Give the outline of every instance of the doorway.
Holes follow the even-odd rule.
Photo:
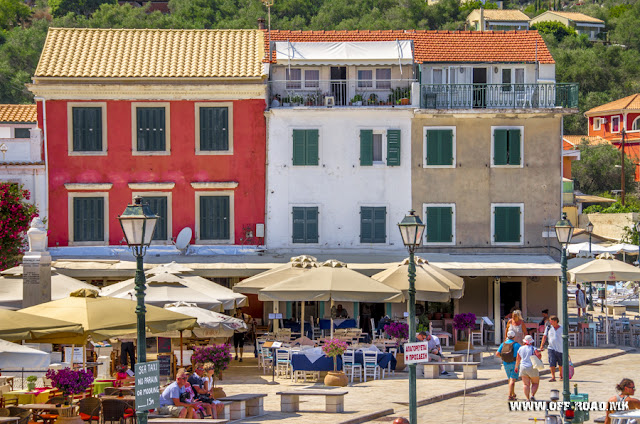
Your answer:
[[[343,106],[347,105],[347,85],[346,81],[347,77],[346,67],[331,67],[330,76],[331,95],[335,98],[335,104],[338,105]]]
[[[366,333],[372,334],[371,323],[371,319],[373,318],[376,326],[385,313],[385,303],[360,303],[360,322],[363,332],[368,332]],[[373,330],[377,329],[374,326]]]
[[[519,309],[521,310],[522,300],[522,283],[518,281],[512,282],[500,282],[500,317],[503,317],[511,312],[512,308]]]
[[[486,101],[487,79],[487,68],[473,68],[473,108],[486,108]]]

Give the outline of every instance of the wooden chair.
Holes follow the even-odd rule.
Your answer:
[[[34,410],[33,417],[33,421],[38,422],[39,420],[46,424],[50,424],[54,422],[60,416],[56,413],[44,412],[39,413]],[[64,396],[54,396],[49,398],[46,402],[46,404],[54,405],[58,404],[62,404],[66,400]]]
[[[279,377],[282,373],[283,374],[288,377],[290,375],[291,365],[290,351],[286,349],[277,349],[276,352],[275,365],[276,363],[276,373]]]
[[[381,378],[381,370],[377,362],[377,352],[368,352],[364,351],[363,354],[363,359],[364,365],[363,369],[364,373],[364,381],[367,382],[367,376],[372,376],[374,380]]]
[[[133,422],[135,419],[135,414],[130,407],[125,401],[117,399],[101,399],[102,415],[102,423],[111,422],[116,422],[123,424],[128,420]]]
[[[355,352],[352,350],[346,350],[342,356],[343,369],[348,378],[350,374],[350,382],[353,383],[356,369],[358,373],[358,378],[361,383],[362,381],[362,373],[363,369],[361,364],[355,362]]]
[[[78,413],[82,420],[91,424],[95,421],[96,424],[98,424],[100,421],[101,404],[100,399],[93,397],[88,397],[81,399],[78,403],[79,408]]]
[[[471,331],[471,340],[472,344],[478,341],[479,345],[482,346],[484,345],[483,341],[484,335],[484,320],[480,319],[476,319],[476,325],[479,325],[479,330],[475,329]]]

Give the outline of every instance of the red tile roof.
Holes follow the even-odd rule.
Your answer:
[[[586,116],[597,114],[604,114],[608,112],[627,111],[635,111],[640,110],[640,94],[633,94],[633,95],[622,98],[593,108],[586,112],[585,113]]]
[[[25,105],[21,104],[0,104],[0,122],[7,123],[33,123],[37,122],[37,109],[35,104],[29,104]]]
[[[549,64],[555,63],[540,34],[536,31],[447,31],[397,30],[375,31],[366,30],[344,31],[294,31],[272,30],[270,36],[271,41],[312,42],[352,42],[377,41],[414,40],[414,58],[416,63],[450,62],[519,63],[527,62],[534,63],[537,57],[538,63]],[[269,34],[265,33],[266,52],[268,50]],[[275,61],[275,49],[272,53],[272,61]]]

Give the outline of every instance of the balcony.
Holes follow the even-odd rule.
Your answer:
[[[420,85],[421,108],[426,109],[532,109],[565,108],[578,109],[578,83],[539,83],[537,84],[424,84]]]
[[[268,86],[269,90],[270,108],[277,108],[303,106],[312,107],[338,106],[357,107],[412,107],[417,108],[418,94],[419,87],[415,80],[387,80],[309,80],[269,81]],[[274,98],[278,99],[277,103],[272,102]],[[416,105],[411,101],[415,99]]]

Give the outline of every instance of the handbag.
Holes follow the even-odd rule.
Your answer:
[[[570,358],[569,359],[569,372],[568,370],[569,379],[571,379],[573,377],[574,373],[574,367],[572,362]]]
[[[544,365],[541,359],[536,356],[536,355],[532,353],[531,357],[530,357],[533,367],[534,368],[540,371],[544,370]]]

